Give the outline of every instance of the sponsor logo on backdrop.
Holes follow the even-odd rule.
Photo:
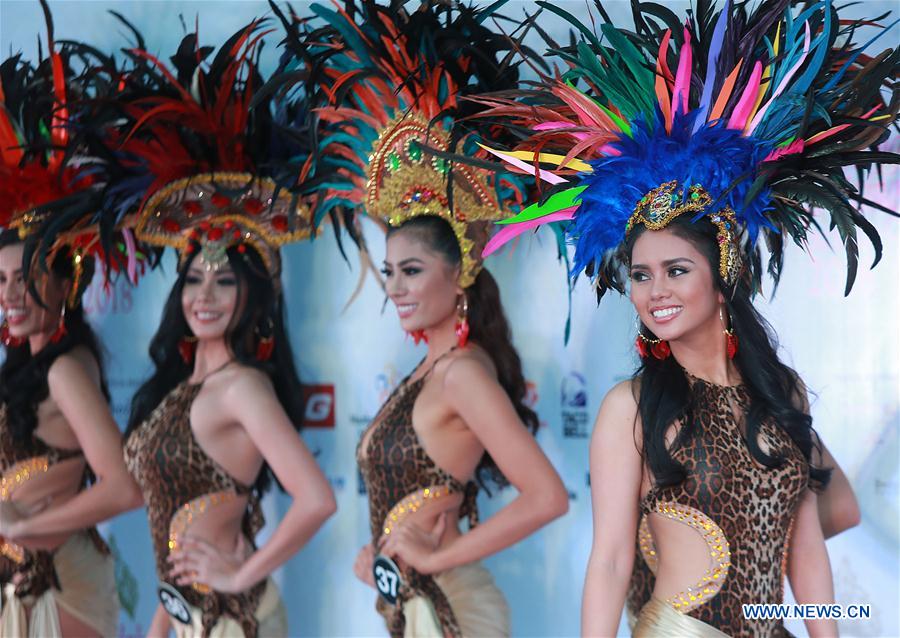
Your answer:
[[[305,412],[302,426],[306,428],[335,428],[335,390],[333,384],[320,384],[308,385],[304,384],[302,388],[305,405]]]
[[[576,371],[571,371],[562,380],[560,393],[561,399],[561,420],[564,437],[581,439],[589,437],[589,416],[587,410],[587,398],[586,381],[583,375]]]

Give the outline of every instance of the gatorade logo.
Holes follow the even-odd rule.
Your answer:
[[[303,395],[305,403],[305,411],[302,427],[315,428],[335,428],[335,393],[333,384],[317,384],[315,385],[303,385]]]

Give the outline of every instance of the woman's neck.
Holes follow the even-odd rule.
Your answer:
[[[224,338],[219,339],[205,340],[199,340],[198,342],[194,360],[194,368],[190,380],[193,383],[199,383],[212,373],[222,368],[234,359],[225,342]]]
[[[716,316],[713,320],[676,340],[669,342],[672,355],[681,366],[693,376],[717,385],[726,386],[739,385],[742,380],[736,365],[727,355],[726,340],[723,327]]]
[[[439,324],[425,331],[428,344],[428,351],[425,362],[426,366],[429,366],[440,357],[457,345],[458,339],[456,332],[456,317],[454,313]]]

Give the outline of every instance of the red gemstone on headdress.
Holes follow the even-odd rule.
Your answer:
[[[231,230],[234,226],[234,222],[230,220],[226,220],[223,225],[226,230]]]
[[[182,205],[184,212],[190,217],[202,213],[202,205],[197,201],[185,201]]]
[[[220,240],[223,236],[224,232],[222,228],[215,227],[211,229],[207,234],[208,239],[211,241],[216,241]]]
[[[180,224],[176,220],[169,218],[167,218],[162,221],[162,227],[166,232],[171,233],[176,233],[180,232],[181,228]]]
[[[234,229],[232,233],[232,237],[237,240],[241,238],[241,231],[238,229]]]
[[[243,203],[244,210],[248,213],[252,215],[258,215],[262,212],[264,208],[264,204],[260,200],[256,198],[247,198]]]
[[[271,224],[274,229],[279,232],[286,232],[288,228],[288,221],[286,215],[276,215],[271,219]]]
[[[214,193],[211,198],[213,205],[219,208],[225,208],[231,204],[230,198],[220,193]]]
[[[208,232],[211,226],[209,221],[203,221],[198,225],[201,231],[206,232]]]
[[[237,250],[240,254],[244,254],[246,251],[246,245],[242,243],[237,246]]]

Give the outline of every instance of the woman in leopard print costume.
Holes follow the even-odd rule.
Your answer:
[[[899,72],[896,52],[887,52],[883,67],[846,56],[847,45],[835,41],[836,28],[853,35],[866,21],[837,19],[828,3],[801,12],[792,2],[711,6],[683,19],[666,10],[633,1],[634,28],[602,24],[602,39],[570,15],[582,41],[559,51],[571,68],[562,79],[546,78],[520,101],[513,96],[488,97],[492,117],[512,116],[516,131],[526,131],[512,153],[493,151],[508,163],[548,183],[540,200],[504,226],[504,240],[544,222],[571,219],[567,232],[575,246],[575,273],[591,276],[599,300],[608,290],[628,291],[638,317],[637,349],[642,361],[635,375],[608,391],[597,417],[590,456],[594,535],[582,602],[583,634],[605,636],[616,634],[632,574],[637,536],[642,560],[655,577],[650,598],[638,613],[634,636],[781,636],[787,633],[780,618],[746,619],[742,604],[781,604],[786,575],[798,603],[833,603],[835,593],[816,502],[830,475],[809,415],[805,388],[798,375],[778,359],[775,337],[751,302],[767,274],[779,279],[787,237],[804,247],[808,230],[839,226],[848,251],[848,292],[856,271],[858,227],[881,253],[876,230],[857,210],[865,201],[842,173],[849,163],[863,170],[900,157],[878,150],[897,114],[897,99],[886,100],[880,88]],[[834,619],[807,619],[806,627],[812,636],[836,635]],[[769,249],[768,270],[763,270],[762,247]],[[814,218],[822,209],[832,216],[824,223]]]

